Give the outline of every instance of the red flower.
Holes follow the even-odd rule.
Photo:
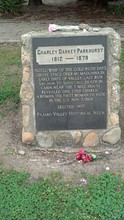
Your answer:
[[[78,160],[82,160],[83,163],[87,163],[92,161],[93,159],[91,155],[86,151],[83,149],[79,150],[79,151],[76,155],[76,159]]]
[[[83,163],[86,163],[87,162],[86,157],[86,155],[82,155],[82,159],[81,157]]]
[[[81,160],[81,154],[78,152],[76,155],[76,159],[79,160]]]
[[[92,158],[90,154],[87,154],[82,156],[82,161],[83,163],[87,163],[92,161]]]
[[[92,160],[92,158],[90,154],[87,154],[86,157],[87,162],[91,162]]]
[[[83,155],[85,154],[85,153],[84,149],[81,149],[76,155],[76,159],[79,160],[81,160]]]

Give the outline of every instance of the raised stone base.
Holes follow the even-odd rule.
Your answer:
[[[33,32],[26,34],[22,36],[22,53],[23,75],[22,84],[20,92],[21,101],[22,105],[23,123],[22,138],[23,143],[28,144],[32,144],[42,149],[49,149],[54,148],[58,149],[62,148],[75,149],[80,147],[91,148],[93,151],[100,146],[107,147],[113,148],[119,146],[121,139],[121,130],[119,124],[119,115],[120,97],[119,74],[119,62],[121,45],[120,41],[120,37],[113,29],[109,28],[105,28],[99,29],[99,32],[94,32],[91,27],[90,31],[85,31],[81,30],[74,32],[69,32],[63,33],[59,32],[50,34],[48,33],[37,33]],[[91,35],[98,36],[107,35],[108,39],[108,45],[107,52],[108,50],[107,83],[107,129],[88,129],[67,130],[41,131],[37,131],[36,127],[35,114],[35,108],[34,85],[33,69],[32,64],[33,64],[32,45],[32,38],[49,37],[62,36],[71,36],[75,36],[82,35],[82,37]]]

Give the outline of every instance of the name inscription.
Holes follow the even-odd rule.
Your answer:
[[[38,64],[50,64],[54,65],[57,61],[57,64],[61,64],[80,63],[98,63],[103,61],[104,59],[104,47],[101,45],[83,45],[78,46],[59,46],[51,47],[53,46],[47,47],[38,47],[36,50],[36,60]]]

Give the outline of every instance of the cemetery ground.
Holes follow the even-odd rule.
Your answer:
[[[63,153],[62,151],[40,151],[30,150],[36,147],[32,146],[26,146],[22,143],[21,139],[22,125],[22,116],[20,103],[19,96],[20,87],[22,78],[22,68],[21,63],[20,52],[21,48],[19,44],[3,44],[0,49],[0,110],[0,162],[2,163],[3,167],[16,169],[18,171],[26,171],[30,173],[32,178],[36,179],[40,176],[45,174],[45,176],[51,172],[57,171],[62,171],[65,177],[78,176],[81,171],[92,174],[98,174],[105,171],[108,166],[110,171],[116,173],[121,173],[124,178],[123,168],[124,166],[124,106],[124,44],[122,44],[122,50],[120,64],[121,69],[120,78],[121,93],[120,110],[120,124],[122,131],[122,137],[121,144],[116,148],[114,147],[102,149],[91,149],[92,151],[97,153],[97,160],[87,164],[83,165],[75,159],[75,154],[79,149],[77,149],[72,146],[73,149],[75,149],[75,153]]]
[[[32,151],[29,147],[22,144],[21,139],[22,120],[21,109],[19,98],[19,94],[22,76],[22,71],[20,55],[20,44],[3,44],[0,48],[0,133],[0,202],[0,220],[9,219],[7,220],[18,219],[36,220],[41,219],[47,220],[52,219],[61,219],[96,220],[102,219],[106,220],[113,219],[120,220],[124,219],[124,214],[123,210],[124,202],[124,175],[123,171],[124,163],[124,44],[122,44],[122,51],[120,65],[121,69],[120,78],[121,91],[120,114],[120,123],[122,131],[122,142],[118,148],[105,149],[101,152],[96,152],[97,156],[97,159],[90,163],[84,164],[75,160],[75,153],[64,153],[60,151]],[[19,170],[19,174],[15,172]]]

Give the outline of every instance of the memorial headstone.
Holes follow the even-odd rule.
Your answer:
[[[22,53],[23,75],[22,84],[20,94],[22,105],[23,124],[22,137],[22,141],[27,144],[36,143],[42,148],[73,147],[79,146],[90,147],[96,147],[100,145],[115,146],[119,144],[121,137],[121,130],[119,124],[119,102],[120,98],[119,75],[119,61],[121,44],[119,35],[111,28],[96,29],[90,28],[85,32],[82,30],[76,31],[48,33],[32,32],[22,36]]]

